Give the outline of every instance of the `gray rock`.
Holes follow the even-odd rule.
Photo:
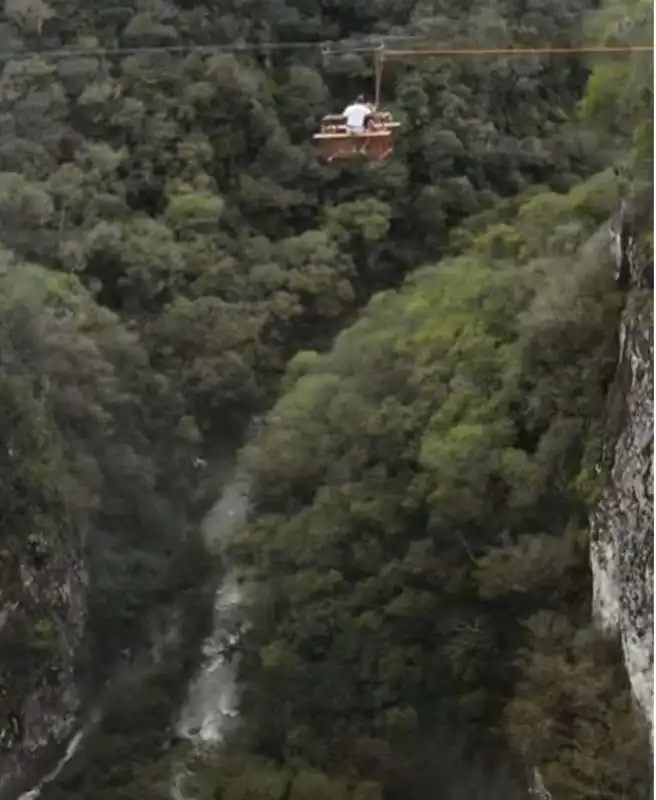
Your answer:
[[[636,701],[653,727],[653,444],[654,422],[653,393],[654,358],[653,353],[653,298],[650,289],[653,284],[653,262],[640,252],[636,213],[630,200],[626,200],[611,227],[611,243],[618,283],[628,291],[619,333],[619,360],[614,384],[611,388],[606,426],[608,433],[604,461],[608,476],[608,484],[591,516],[591,544],[590,553],[593,576],[593,615],[600,626],[620,638],[626,666]]]
[[[0,729],[0,799],[11,798],[47,766],[54,753],[65,747],[76,725],[82,701],[76,680],[74,661],[84,634],[85,623],[86,577],[82,560],[72,540],[53,539],[34,533],[25,542],[10,538],[0,554]]]

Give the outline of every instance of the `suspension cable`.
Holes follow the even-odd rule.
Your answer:
[[[427,49],[386,50],[386,56],[390,58],[421,57],[447,57],[504,56],[508,57],[521,56],[577,55],[628,54],[645,52],[653,52],[653,46],[635,45],[631,46],[565,47],[523,48],[491,48],[451,49],[447,48]]]
[[[86,56],[125,56],[143,54],[183,54],[197,52],[203,54],[238,53],[260,53],[270,51],[285,51],[318,50],[327,55],[338,55],[343,53],[370,54],[376,49],[372,43],[354,43],[354,47],[348,45],[349,40],[342,40],[321,42],[308,40],[284,42],[276,41],[247,42],[241,41],[231,43],[163,45],[120,47],[72,47],[49,50],[28,50],[0,51],[0,62],[15,59],[39,57],[56,58],[78,58]],[[376,42],[409,42],[419,40],[425,41],[425,37],[411,36],[376,36]]]
[[[143,54],[179,54],[194,53],[209,54],[232,53],[259,53],[271,51],[293,51],[317,49],[326,54],[334,55],[347,54],[377,54],[377,64],[382,65],[384,58],[427,57],[468,57],[497,56],[516,57],[562,55],[600,55],[627,54],[653,52],[653,46],[641,45],[622,46],[515,48],[480,48],[394,49],[385,49],[383,54],[383,46],[361,45],[350,47],[345,41],[325,42],[294,41],[286,42],[266,41],[203,45],[199,44],[121,47],[112,48],[98,47],[85,47],[48,50],[32,50],[0,51],[0,62],[40,57],[52,59],[94,57],[116,57]],[[381,37],[388,41],[410,41],[420,38],[425,41],[425,37]]]

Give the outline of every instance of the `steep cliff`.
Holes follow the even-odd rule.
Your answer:
[[[610,393],[604,466],[609,482],[591,516],[591,560],[594,580],[593,612],[600,626],[620,637],[626,666],[637,703],[653,726],[653,487],[654,475],[653,452],[654,412],[653,293],[652,206],[650,185],[643,192],[624,201],[611,227],[611,239],[618,283],[627,293],[619,334],[619,360],[616,377]]]
[[[0,553],[0,651],[3,655],[0,671],[0,740],[2,748],[2,769],[0,773],[0,798],[11,797],[52,761],[65,746],[75,727],[82,700],[75,675],[74,660],[83,636],[85,617],[85,569],[76,542],[65,539],[47,540],[36,533],[24,541],[9,539]]]
[[[193,620],[204,619],[206,600],[199,596],[211,567],[197,533],[195,446],[177,432],[179,415],[164,382],[149,370],[147,359],[115,316],[97,307],[93,297],[74,277],[58,275],[0,251],[0,800],[13,800],[51,774],[98,706],[118,708],[117,696],[139,719],[138,688],[129,688],[167,670],[170,662],[150,666],[142,651],[157,661],[157,646],[171,627],[170,616],[179,609],[182,674],[157,698],[164,720],[154,723],[164,738],[167,719],[178,705],[174,686],[187,684],[186,661],[195,662],[195,644],[206,629],[204,620],[196,631]]]

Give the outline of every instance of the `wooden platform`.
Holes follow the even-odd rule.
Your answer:
[[[393,120],[389,114],[375,114],[368,129],[362,132],[349,131],[346,126],[344,118],[340,116],[326,116],[322,121],[320,131],[312,137],[320,156],[328,161],[341,160],[361,156],[371,160],[381,160],[389,156],[393,149],[393,141],[395,129],[399,128],[401,124]]]

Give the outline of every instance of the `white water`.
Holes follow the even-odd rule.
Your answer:
[[[203,646],[204,660],[198,674],[190,686],[187,700],[181,712],[177,728],[178,735],[197,744],[216,744],[222,741],[230,726],[231,721],[237,717],[238,696],[235,678],[235,663],[229,659],[229,653],[238,640],[243,624],[240,613],[241,594],[236,580],[226,563],[227,572],[215,594],[213,630]],[[220,551],[225,540],[244,519],[248,509],[249,480],[242,474],[238,473],[228,485],[204,522],[203,533],[209,551]]]
[[[44,787],[56,779],[65,767],[75,755],[84,739],[93,726],[100,720],[101,714],[98,708],[89,715],[89,717],[87,721],[71,739],[64,754],[53,769],[32,789],[20,795],[18,800],[36,800],[41,794]]]
[[[238,717],[238,694],[235,671],[237,664],[229,655],[245,626],[240,607],[242,598],[239,586],[229,564],[224,560],[225,573],[215,593],[212,633],[203,644],[203,662],[195,678],[190,685],[186,702],[181,711],[176,728],[178,736],[191,742],[196,753],[206,747],[218,746]],[[208,551],[221,553],[226,539],[244,519],[248,510],[249,480],[245,475],[237,471],[204,521],[203,534]],[[193,786],[193,771],[184,759],[173,764],[169,794],[170,800],[196,800],[197,791]]]
[[[203,645],[203,663],[196,677],[190,685],[187,700],[180,714],[176,729],[177,735],[197,745],[220,743],[238,714],[237,706],[238,696],[235,677],[235,662],[228,659],[228,652],[237,642],[244,623],[239,612],[241,595],[237,581],[226,564],[227,570],[215,594],[212,632]],[[203,534],[208,550],[221,552],[223,542],[244,519],[248,509],[249,482],[245,475],[237,472],[203,522]],[[102,716],[99,707],[91,713],[85,723],[71,739],[64,754],[53,769],[30,790],[21,794],[18,800],[38,800],[45,786],[55,780],[76,754],[88,734]],[[179,765],[171,786],[171,798],[184,798],[182,787],[186,771],[184,765]]]

